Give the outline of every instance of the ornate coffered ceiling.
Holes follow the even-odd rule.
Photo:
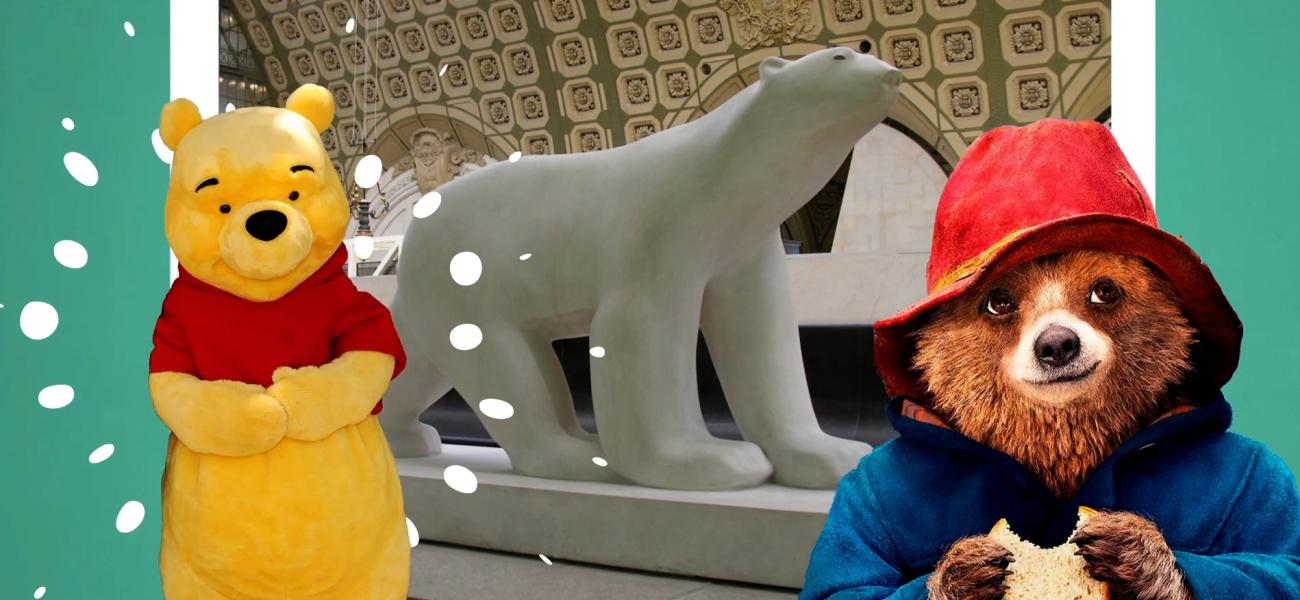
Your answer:
[[[872,53],[900,67],[908,78],[891,119],[951,165],[977,135],[995,126],[1027,122],[1048,116],[1095,118],[1110,106],[1110,1],[1027,0],[230,0],[279,103],[300,83],[319,83],[332,91],[339,107],[336,126],[323,135],[338,169],[348,168],[361,155],[361,137],[368,132],[371,151],[390,161],[409,154],[412,133],[428,128],[446,131],[459,144],[501,159],[516,149],[531,154],[588,151],[627,143],[699,116],[757,79],[756,63],[771,55],[798,56],[832,44],[857,48],[864,38],[873,44]]]

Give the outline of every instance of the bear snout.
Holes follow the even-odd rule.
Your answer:
[[[262,241],[271,241],[285,231],[288,223],[287,215],[277,210],[262,210],[248,217],[245,223],[245,229],[253,237]]]
[[[1069,364],[1078,357],[1081,345],[1077,333],[1071,329],[1060,325],[1052,325],[1040,333],[1035,340],[1033,347],[1036,359],[1045,367],[1059,367]]]
[[[883,81],[890,86],[897,87],[903,82],[903,76],[900,70],[891,67],[885,74],[883,77]]]

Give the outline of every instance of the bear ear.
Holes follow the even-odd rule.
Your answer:
[[[318,132],[324,132],[332,123],[335,107],[333,97],[328,90],[318,85],[312,84],[306,84],[301,86],[290,95],[286,103],[287,108],[307,118],[314,125]]]
[[[203,120],[196,105],[190,100],[183,98],[178,98],[164,105],[160,115],[159,134],[164,144],[170,149],[174,151],[183,137]]]
[[[792,62],[779,57],[772,56],[762,60],[759,67],[760,75],[760,79],[768,79],[790,64]]]

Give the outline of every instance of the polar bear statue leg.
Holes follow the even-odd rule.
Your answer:
[[[441,443],[439,435],[435,428],[420,421],[419,416],[452,388],[450,381],[435,367],[419,344],[420,340],[407,335],[403,340],[408,360],[405,370],[390,385],[383,398],[384,407],[379,416],[392,453],[396,457],[418,457],[441,453]],[[398,332],[413,331],[405,320],[410,318],[401,310],[400,302],[394,304],[390,311]]]
[[[701,414],[696,375],[696,355],[702,288],[654,287],[655,277],[645,277],[646,284],[625,287],[625,291],[604,297],[591,324],[591,345],[606,347],[607,355],[591,360],[592,391],[598,432],[611,467],[641,485],[683,489],[729,489],[756,485],[770,478],[772,467],[758,446],[751,443],[719,439],[709,435]]]
[[[774,466],[774,480],[779,484],[813,488],[831,488],[871,450],[870,445],[829,435],[822,431],[814,414],[805,375],[793,307],[789,273],[779,234],[774,233],[753,255],[712,280],[705,290],[701,326],[729,406],[744,438],[759,445]]]

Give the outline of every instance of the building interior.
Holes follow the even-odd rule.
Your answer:
[[[880,445],[895,435],[884,418],[887,399],[873,368],[871,324],[922,298],[935,207],[948,175],[974,140],[993,128],[1053,117],[1109,123],[1111,98],[1110,2],[1069,0],[221,0],[219,101],[223,111],[253,106],[281,106],[297,86],[313,82],[330,90],[336,103],[335,123],[321,138],[352,202],[347,273],[382,301],[391,296],[401,264],[402,237],[417,199],[455,178],[515,156],[593,152],[629,144],[701,117],[758,81],[758,61],[771,55],[793,59],[830,46],[874,54],[903,72],[902,90],[887,120],[859,141],[825,185],[781,225],[808,383],[819,422],[827,433]],[[623,598],[758,599],[794,597],[793,588],[559,560],[424,539],[413,554],[411,598]],[[441,431],[444,443],[491,447],[494,443],[473,412],[453,390],[420,418]],[[702,410],[713,436],[739,438],[702,338],[697,359]],[[594,432],[586,340],[555,340],[583,427]],[[351,176],[359,160],[373,154],[383,163],[378,184],[360,189]],[[718,158],[745,162],[744,154]]]

